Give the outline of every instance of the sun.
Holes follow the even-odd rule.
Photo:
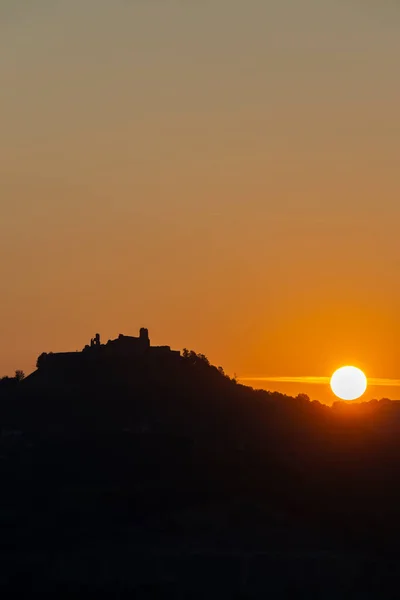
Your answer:
[[[362,370],[352,366],[344,366],[335,371],[330,380],[331,389],[336,396],[343,400],[354,400],[360,398],[365,392],[367,388],[367,379]]]

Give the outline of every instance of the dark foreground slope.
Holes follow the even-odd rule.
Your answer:
[[[330,408],[301,396],[296,398],[252,390],[234,382],[195,353],[183,358],[96,363],[79,370],[38,372],[14,386],[8,386],[0,401],[1,436],[0,465],[2,482],[0,508],[2,554],[0,584],[9,593],[45,593],[77,597],[103,593],[105,597],[172,598],[297,597],[306,593],[315,598],[394,598],[400,582],[398,567],[400,446],[400,408],[397,403],[384,401],[352,406],[340,404]]]

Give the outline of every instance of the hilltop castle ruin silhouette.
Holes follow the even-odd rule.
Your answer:
[[[84,364],[89,360],[99,358],[105,359],[136,358],[147,356],[150,358],[175,358],[180,357],[180,351],[171,350],[170,346],[151,346],[148,330],[147,328],[140,328],[139,337],[128,336],[121,334],[115,340],[110,340],[105,344],[101,344],[100,338],[100,334],[96,333],[95,337],[90,340],[90,345],[86,345],[82,351],[68,352],[48,353],[44,352],[38,357],[36,366],[39,371],[51,368],[66,367],[77,367]]]

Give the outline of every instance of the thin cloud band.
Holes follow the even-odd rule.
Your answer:
[[[253,381],[277,383],[296,383],[320,385],[325,385],[330,383],[330,377],[312,376],[286,376],[284,377],[256,376],[254,377],[238,377],[239,381]],[[394,387],[400,386],[400,379],[380,378],[368,378],[368,385],[371,386]]]

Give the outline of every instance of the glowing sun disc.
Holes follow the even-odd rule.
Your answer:
[[[354,400],[361,397],[365,392],[367,388],[367,379],[364,373],[359,369],[352,366],[344,366],[335,371],[332,376],[330,382],[331,389],[336,396],[343,400]]]

